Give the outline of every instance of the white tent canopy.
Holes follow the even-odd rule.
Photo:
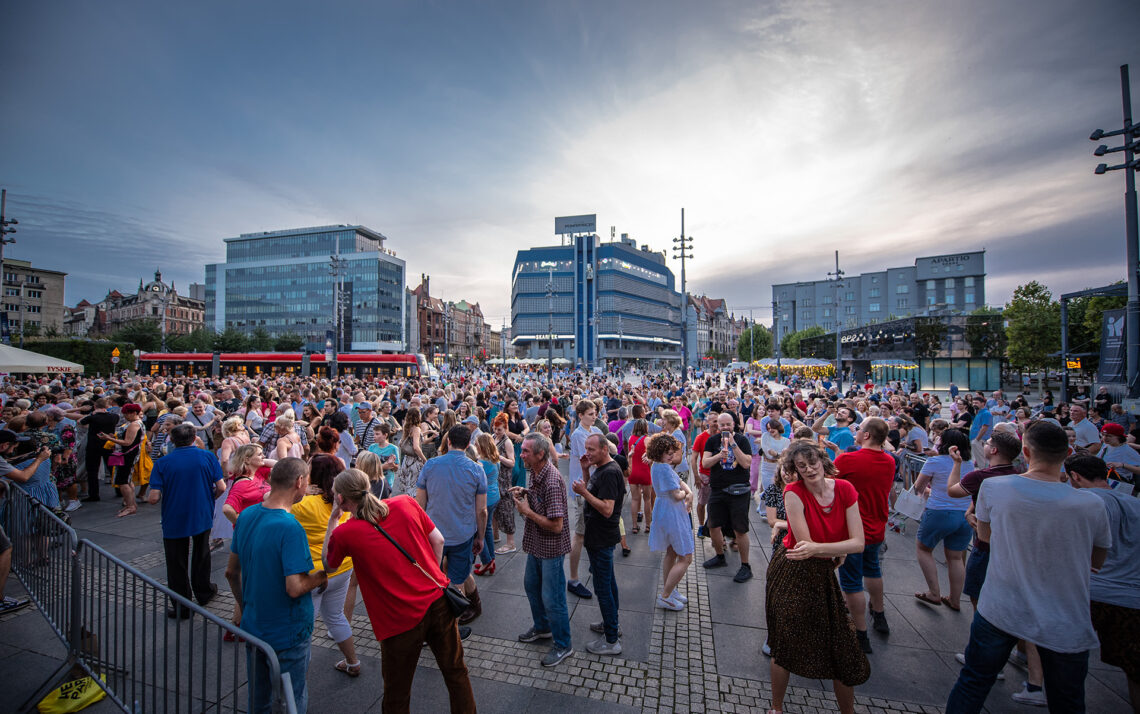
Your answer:
[[[15,373],[80,374],[84,372],[83,365],[21,349],[8,345],[0,344],[0,372]]]

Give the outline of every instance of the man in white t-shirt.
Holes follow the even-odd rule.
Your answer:
[[[1085,449],[1089,452],[1095,454],[1100,447],[1100,433],[1095,425],[1087,419],[1087,410],[1083,407],[1073,405],[1070,410],[1071,421],[1070,425],[1076,433],[1076,439],[1075,446],[1080,449]]]
[[[1023,451],[1030,465],[1026,474],[991,477],[982,483],[976,505],[978,537],[990,543],[990,563],[973,622],[963,668],[947,702],[946,714],[978,713],[1018,639],[1036,644],[1044,670],[1045,690],[1050,712],[1085,712],[1084,682],[1088,671],[1088,650],[1100,646],[1090,616],[1090,570],[1102,566],[1113,539],[1102,500],[1087,492],[1076,490],[1061,481],[1063,464],[1070,451],[1065,431],[1055,423],[1036,422],[1026,430]]]
[[[570,441],[570,456],[568,464],[568,494],[569,526],[573,535],[570,556],[570,571],[567,586],[568,591],[582,598],[592,598],[592,592],[578,580],[578,572],[585,535],[584,498],[573,492],[573,483],[584,479],[589,486],[589,477],[593,470],[586,455],[586,440],[592,434],[602,435],[601,430],[594,425],[597,415],[597,406],[589,400],[582,400],[576,406],[576,412],[579,419],[579,424],[572,434]]]

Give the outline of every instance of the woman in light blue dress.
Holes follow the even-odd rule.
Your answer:
[[[649,544],[653,552],[663,552],[663,590],[656,603],[659,608],[681,611],[688,599],[675,590],[693,560],[694,540],[690,515],[693,498],[692,490],[676,473],[673,467],[681,461],[684,446],[668,433],[660,433],[650,438],[645,452],[651,461],[651,478],[656,497],[653,512],[654,527],[650,533]]]

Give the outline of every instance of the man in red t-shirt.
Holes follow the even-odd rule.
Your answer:
[[[879,557],[889,513],[888,500],[895,479],[896,463],[893,457],[883,450],[889,431],[887,423],[881,418],[873,417],[863,420],[854,436],[858,451],[840,454],[834,462],[838,472],[837,478],[849,481],[857,490],[860,515],[863,523],[865,546],[862,553],[848,555],[839,570],[839,579],[846,603],[854,621],[860,645],[865,653],[871,653],[872,649],[867,634],[865,586],[870,596],[870,609],[875,631],[889,635],[889,626],[885,618],[882,576]]]
[[[709,536],[709,530],[705,524],[706,514],[706,507],[711,494],[710,480],[711,476],[711,469],[705,468],[701,465],[705,444],[710,437],[718,433],[718,413],[710,410],[705,417],[705,430],[695,438],[690,457],[690,473],[697,473],[695,486],[697,491],[697,519],[699,524],[698,537],[703,538]]]

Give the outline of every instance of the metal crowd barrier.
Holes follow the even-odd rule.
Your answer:
[[[926,462],[928,457],[922,454],[907,451],[902,453],[902,458],[900,462],[900,474],[902,478],[903,488],[907,489],[911,488]]]
[[[43,505],[15,486],[10,486],[3,513],[4,528],[13,543],[12,573],[17,577],[67,649],[67,659],[18,710],[31,712],[45,695],[65,682],[89,675],[121,710],[132,714],[156,713],[241,712],[253,710],[253,684],[247,681],[247,663],[259,652],[267,662],[272,690],[266,698],[275,714],[296,714],[290,675],[282,672],[272,647],[173,591],[88,540],[80,540],[74,530]],[[246,641],[224,642],[226,632]],[[180,607],[185,617],[168,617]]]

